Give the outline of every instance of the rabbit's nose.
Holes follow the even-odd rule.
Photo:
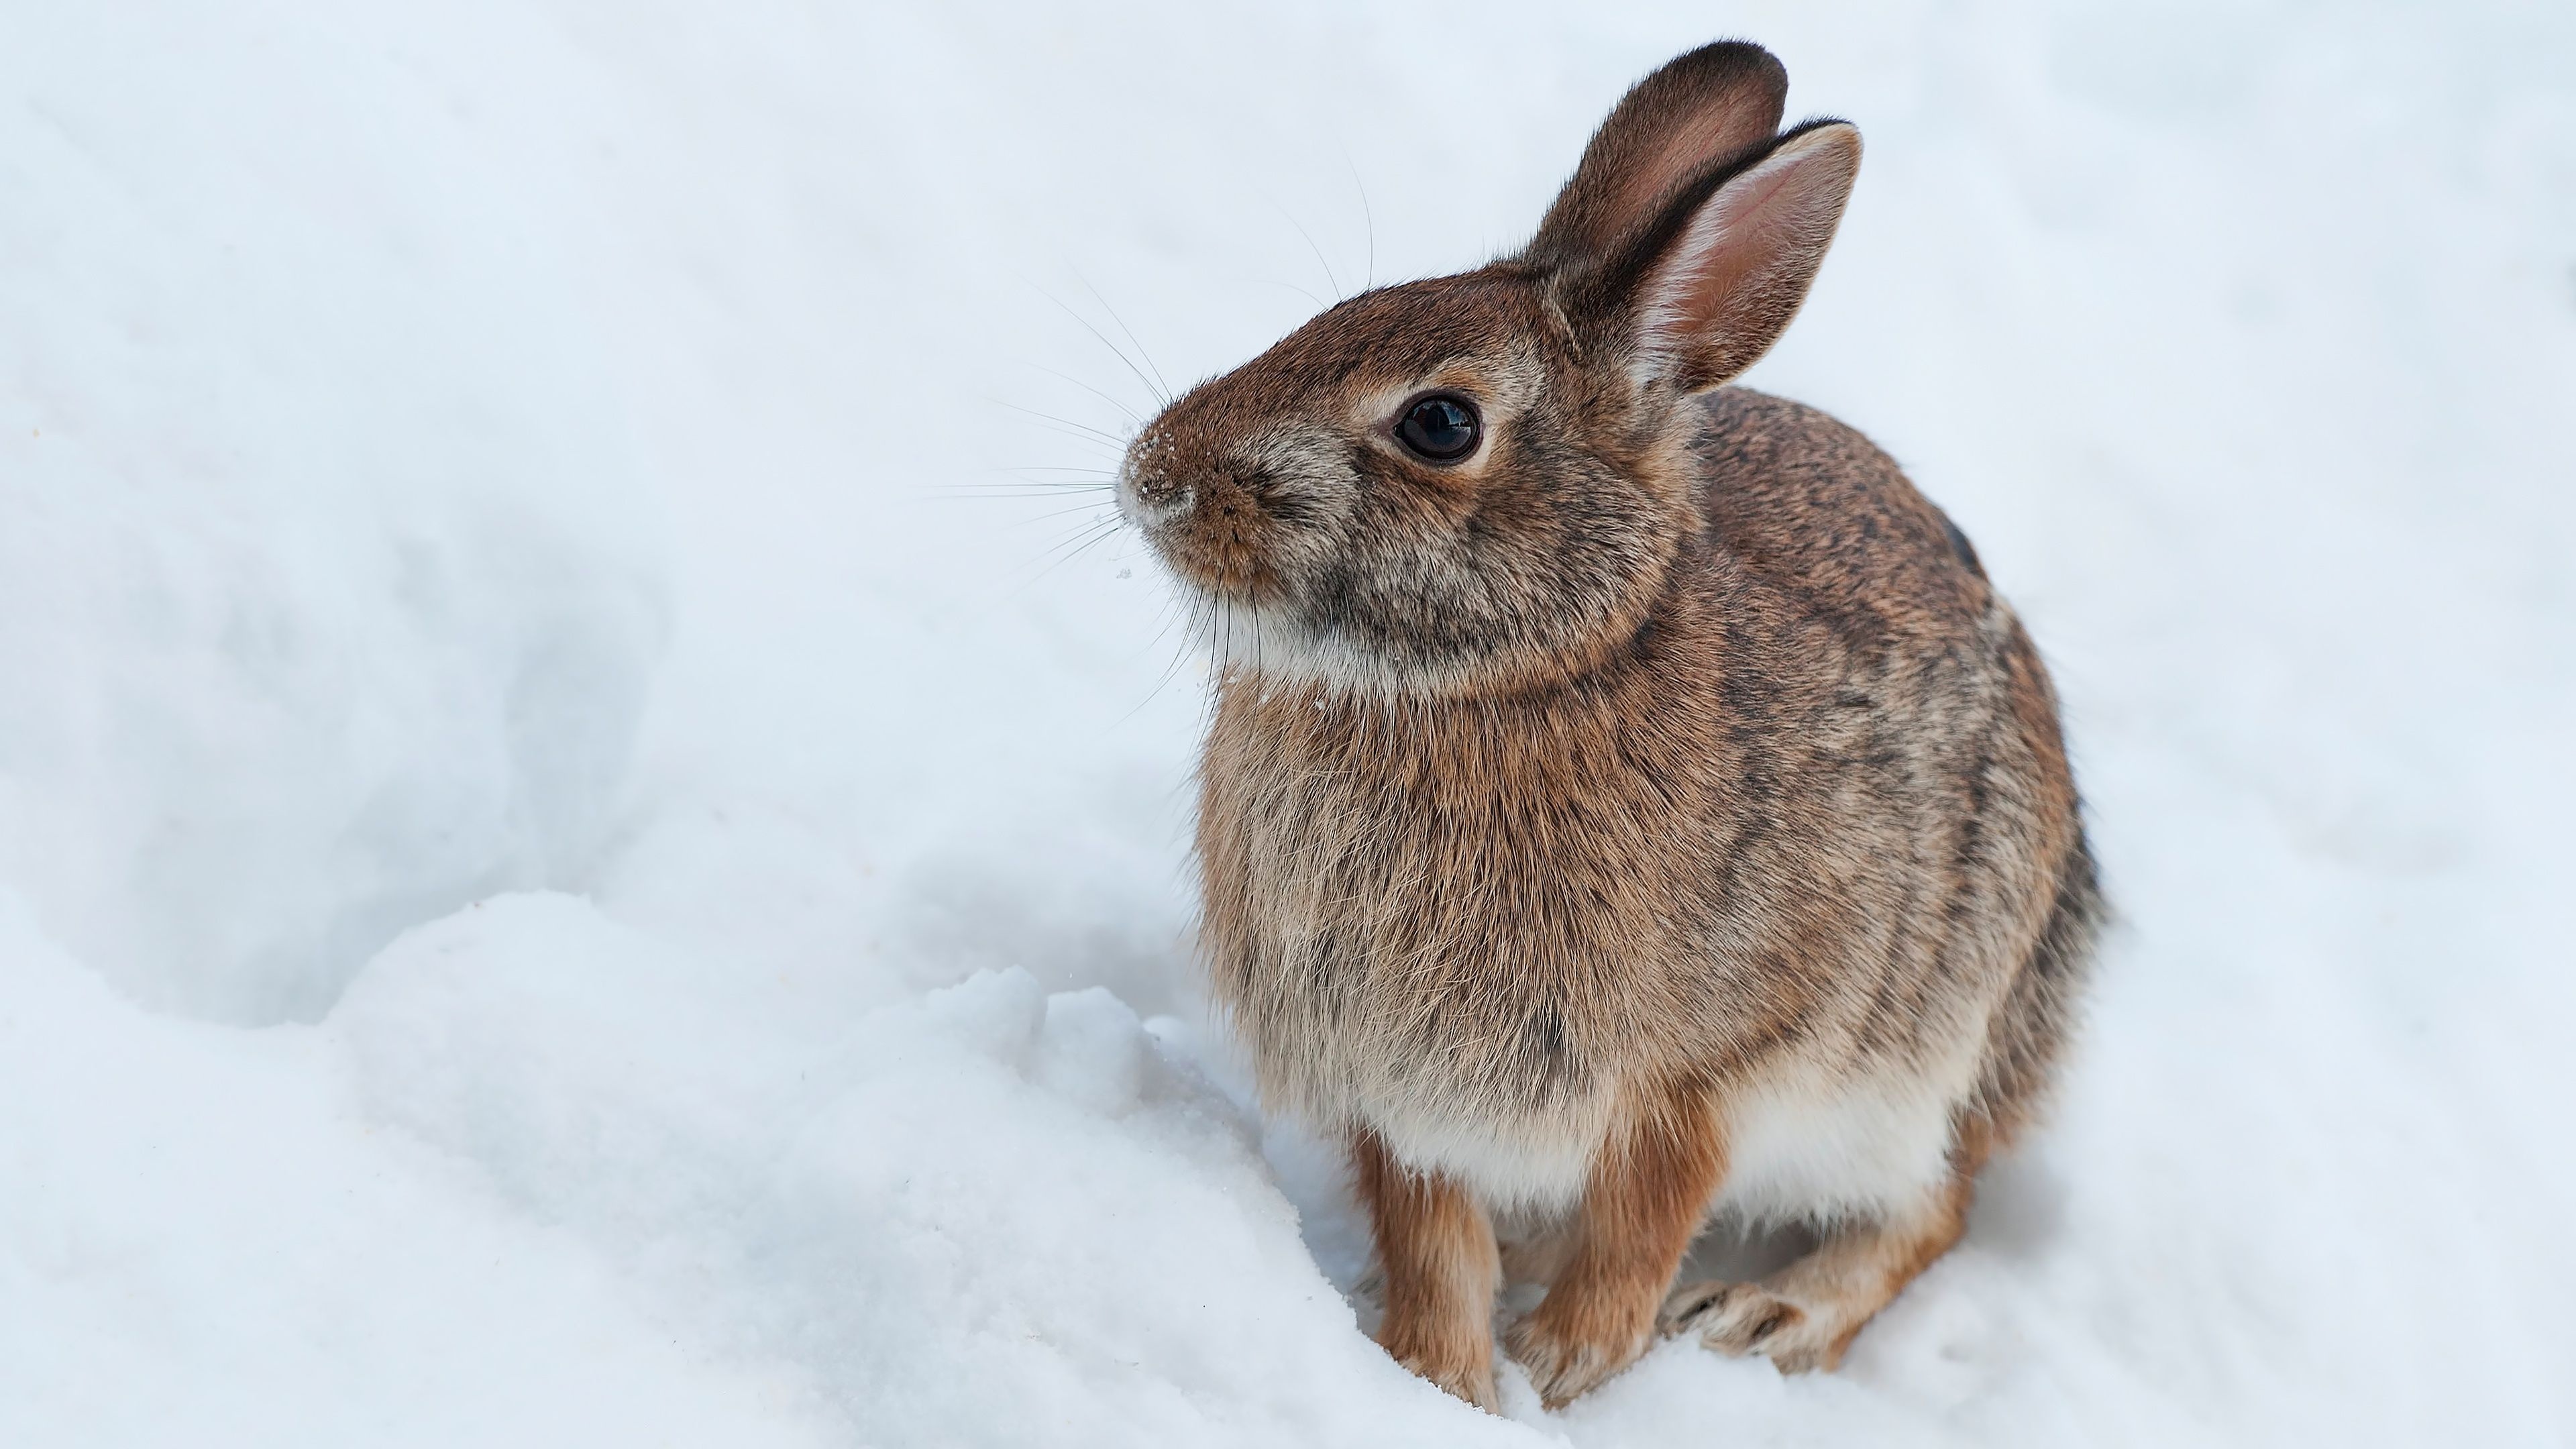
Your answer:
[[[1189,512],[1196,500],[1196,490],[1187,484],[1154,470],[1130,468],[1120,470],[1117,493],[1121,509],[1133,521],[1148,528],[1167,523]]]

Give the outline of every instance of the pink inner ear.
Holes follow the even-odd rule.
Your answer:
[[[1807,132],[1723,187],[1703,205],[1644,287],[1637,336],[1648,363],[1687,391],[1714,386],[1748,367],[1774,342],[1802,301],[1840,219],[1858,165],[1858,133],[1838,124]]]

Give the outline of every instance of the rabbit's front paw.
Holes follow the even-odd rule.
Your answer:
[[[1659,1319],[1664,1333],[1677,1336],[1693,1335],[1706,1347],[1735,1356],[1761,1353],[1784,1373],[1832,1367],[1839,1347],[1823,1322],[1798,1305],[1756,1284],[1707,1281],[1677,1289],[1666,1301]]]
[[[1389,1349],[1391,1353],[1404,1368],[1467,1403],[1490,1413],[1499,1412],[1493,1365],[1489,1350],[1481,1355],[1408,1352]]]
[[[1608,1305],[1582,1305],[1560,1290],[1512,1327],[1506,1340],[1511,1357],[1525,1368],[1548,1409],[1559,1408],[1618,1373],[1640,1356],[1653,1337],[1650,1315],[1616,1310]]]

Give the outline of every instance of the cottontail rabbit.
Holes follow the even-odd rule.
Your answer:
[[[2098,899],[2047,673],[1962,535],[1860,434],[1802,405],[1723,385],[1768,349],[1798,309],[1836,228],[1861,156],[1853,126],[1816,120],[1779,132],[1786,75],[1761,48],[1731,42],[1689,52],[1642,81],[1611,113],[1525,251],[1465,274],[1373,290],[1329,309],[1238,370],[1194,388],[1139,432],[1120,471],[1119,502],[1175,575],[1221,661],[1197,827],[1208,969],[1272,1104],[1347,1137],[1384,1272],[1384,1347],[1410,1368],[1475,1404],[1494,1404],[1495,1212],[1553,1222],[1560,1268],[1506,1346],[1553,1405],[1619,1372],[1663,1329],[1794,1369],[1834,1365],[1861,1326],[1960,1236],[1975,1172],[2028,1121],[2058,1059],[2094,939]],[[1814,1252],[1759,1284],[1671,1284],[1694,1232],[1716,1210],[1817,1224]]]

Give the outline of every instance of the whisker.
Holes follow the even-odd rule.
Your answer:
[[[1096,531],[1057,561],[1050,569],[1061,565],[1118,536],[1119,529],[1112,527]]]
[[[1286,207],[1274,201],[1273,204],[1298,232],[1305,241],[1325,272],[1337,302],[1343,298],[1344,294],[1337,277],[1321,249],[1307,230]]]
[[[1113,515],[1085,525],[1041,554],[1042,558],[1053,557],[1059,554],[1070,557],[1066,551],[1070,545],[1078,552],[1079,547],[1095,541],[1116,528],[1121,521]]]
[[[1029,417],[1070,429],[1115,447],[1123,451],[1127,444],[1127,438],[1097,427],[1016,404],[994,399],[996,405],[1021,413]]]
[[[1087,512],[1095,513],[1107,505],[1096,502],[1089,502],[1072,507],[1052,510],[1016,520],[1004,526],[1011,528],[1025,527],[1049,520]]]
[[[1084,493],[1109,493],[1115,490],[1114,482],[1106,478],[1092,480],[1065,481],[1037,479],[1014,479],[1005,481],[952,483],[935,485],[927,491],[936,496],[993,497],[1058,497]]]
[[[1088,320],[1065,303],[1040,289],[1042,294],[1088,331],[1120,360],[1132,374],[1168,407],[1169,397],[1125,352]]]
[[[1042,552],[1034,562],[1043,562],[1041,566],[1013,586],[1008,592],[1015,597],[1021,595],[1070,561],[1119,531],[1124,520],[1114,515],[1082,526]]]
[[[1146,697],[1129,714],[1129,718],[1141,711],[1167,687],[1192,655],[1197,641],[1204,632],[1203,618],[1206,605],[1205,597],[1192,590],[1175,600],[1180,606],[1176,618],[1183,625],[1184,633],[1169,662]],[[1167,622],[1156,636],[1157,641],[1169,633],[1171,622]]]
[[[1089,446],[1112,451],[1123,456],[1124,445],[1108,442],[1095,435],[1052,423],[1042,423],[1050,430]],[[1107,473],[1113,470],[1104,467],[1096,471]]]
[[[1135,347],[1139,356],[1143,358],[1148,369],[1153,372],[1161,399],[1167,407],[1173,394],[1150,355],[1150,350],[1144,345],[1116,310],[1087,278],[1082,278],[1083,285],[1111,317],[1121,332]]]
[[[1164,607],[1160,611],[1161,621],[1154,634],[1138,652],[1142,654],[1158,651],[1175,626],[1189,616],[1185,602],[1177,596],[1167,596]]]
[[[1117,408],[1129,418],[1131,423],[1141,426],[1145,419],[1132,408],[1110,393],[1071,375],[1041,364],[1030,363],[1026,365],[1060,379],[1093,394]]]
[[[1374,290],[1374,236],[1373,213],[1364,182],[1352,157],[1345,149],[1344,158],[1362,202],[1367,241],[1367,278],[1363,291]]]
[[[1296,291],[1313,303],[1319,311],[1327,309],[1329,304],[1316,294],[1298,284],[1278,279],[1254,279],[1265,284],[1277,286]]]
[[[978,503],[1000,501],[1056,501],[1071,495],[1065,492],[1035,492],[973,491],[961,489],[935,491],[929,496],[946,501],[970,501]],[[1102,499],[1086,503],[1085,507],[1106,507],[1111,500]]]

